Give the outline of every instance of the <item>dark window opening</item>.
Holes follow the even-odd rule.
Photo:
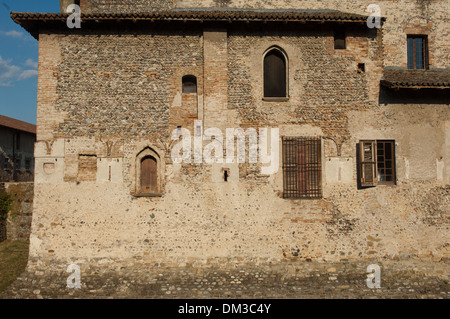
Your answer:
[[[357,69],[359,73],[364,73],[365,71],[365,63],[358,63]]]
[[[346,36],[345,31],[343,27],[339,27],[339,28],[334,29],[334,48],[337,49],[346,49]]]
[[[283,188],[283,198],[322,198],[321,169],[321,138],[288,137],[284,137],[282,142]]]
[[[283,54],[277,49],[274,49],[268,52],[264,58],[264,97],[287,97],[287,93],[286,64],[286,60]]]
[[[157,162],[155,158],[151,156],[146,156],[141,161],[141,193],[148,194],[152,194],[158,193],[157,165]]]
[[[185,93],[197,93],[197,79],[195,76],[191,75],[187,75],[182,77],[182,92]]]
[[[31,168],[31,161],[30,159],[26,159],[25,162],[25,168],[26,170],[30,170]]]
[[[407,38],[407,69],[428,69],[428,45],[427,36],[421,35],[408,35]]]

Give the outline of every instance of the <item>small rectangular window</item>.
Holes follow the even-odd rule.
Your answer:
[[[395,162],[395,141],[389,140],[364,140],[359,142],[359,168],[361,187],[368,187],[375,186],[379,184],[391,185],[395,185],[396,181]]]
[[[282,141],[283,181],[283,198],[322,198],[321,168],[321,138],[292,137],[284,137]]]
[[[407,65],[408,69],[428,69],[428,45],[427,36],[421,35],[407,35]]]
[[[197,93],[197,79],[195,76],[191,75],[186,75],[182,77],[182,92],[185,93]]]
[[[334,48],[337,49],[346,49],[346,37],[345,30],[343,27],[339,27],[334,29]]]

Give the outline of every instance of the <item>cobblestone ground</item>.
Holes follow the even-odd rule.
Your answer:
[[[368,262],[345,262],[332,264],[311,262],[285,264],[241,265],[231,269],[222,265],[213,265],[172,267],[160,264],[133,266],[119,266],[115,269],[108,267],[80,265],[81,273],[81,289],[71,289],[67,287],[67,279],[70,275],[65,268],[60,267],[61,271],[46,271],[28,268],[9,288],[0,295],[2,299],[30,298],[47,299],[83,298],[87,299],[108,298],[197,299],[238,299],[242,298],[259,299],[311,298],[330,299],[340,298],[377,299],[393,298],[412,299],[446,299],[450,298],[449,271],[449,262],[426,263],[417,261],[398,262],[390,261],[374,262],[381,267],[381,288],[369,289],[366,282]]]

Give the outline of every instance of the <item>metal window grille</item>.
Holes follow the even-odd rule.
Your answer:
[[[283,198],[321,198],[322,194],[321,169],[322,171],[321,160],[321,138],[292,137],[284,137],[282,141],[283,179]]]

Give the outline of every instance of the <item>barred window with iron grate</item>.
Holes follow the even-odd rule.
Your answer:
[[[283,198],[322,198],[322,179],[321,141],[321,137],[283,137],[282,141],[283,179]]]

